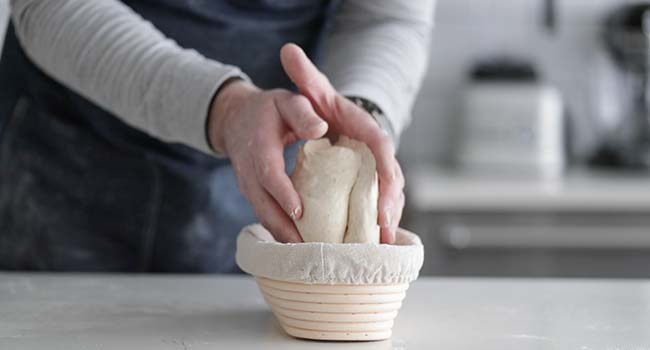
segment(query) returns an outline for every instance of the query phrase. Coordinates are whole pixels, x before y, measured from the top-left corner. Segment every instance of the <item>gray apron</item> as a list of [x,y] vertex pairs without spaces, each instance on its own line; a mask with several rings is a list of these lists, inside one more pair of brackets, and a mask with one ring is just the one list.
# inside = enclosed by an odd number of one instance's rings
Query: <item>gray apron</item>
[[[164,143],[128,126],[117,118],[47,76],[27,58],[10,25],[0,63],[0,269],[103,271],[226,272],[236,271],[234,260],[236,235],[243,226],[255,221],[253,210],[238,190],[232,167],[228,161],[215,159],[182,145]],[[312,58],[317,58],[317,49],[334,6],[328,0],[237,0],[132,0],[124,2],[183,47],[195,49],[207,57],[240,67],[262,88],[292,88],[279,62],[279,48],[290,40],[303,46]],[[287,165],[292,166],[293,153],[289,151]]]

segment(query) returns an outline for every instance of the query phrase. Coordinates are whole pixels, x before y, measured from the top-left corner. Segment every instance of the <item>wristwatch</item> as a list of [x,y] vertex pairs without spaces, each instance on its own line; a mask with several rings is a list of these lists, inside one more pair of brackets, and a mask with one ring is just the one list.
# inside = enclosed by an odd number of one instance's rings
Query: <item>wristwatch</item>
[[393,128],[391,124],[388,119],[380,108],[373,102],[361,97],[355,96],[345,96],[350,100],[360,107],[367,111],[375,120],[381,128],[387,132],[394,140],[395,136]]

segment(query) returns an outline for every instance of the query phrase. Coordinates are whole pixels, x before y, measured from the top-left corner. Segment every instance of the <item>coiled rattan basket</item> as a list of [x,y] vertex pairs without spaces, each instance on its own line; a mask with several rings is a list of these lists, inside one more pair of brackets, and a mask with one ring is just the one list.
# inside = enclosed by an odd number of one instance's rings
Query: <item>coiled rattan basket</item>
[[408,287],[408,283],[391,285],[334,285],[310,284],[280,281],[263,278],[256,278],[257,282],[266,300],[282,327],[288,334],[300,338],[323,340],[365,341],[386,339],[391,337],[393,322],[398,313]]
[[237,263],[240,268],[254,276],[266,301],[282,327],[288,334],[298,338],[339,341],[362,341],[383,340],[391,337],[393,324],[404,299],[410,282],[416,279],[423,262],[423,248],[418,236],[403,229],[398,229],[395,245],[310,243],[284,244],[276,242],[267,230],[260,225],[252,225],[243,229],[238,239]]

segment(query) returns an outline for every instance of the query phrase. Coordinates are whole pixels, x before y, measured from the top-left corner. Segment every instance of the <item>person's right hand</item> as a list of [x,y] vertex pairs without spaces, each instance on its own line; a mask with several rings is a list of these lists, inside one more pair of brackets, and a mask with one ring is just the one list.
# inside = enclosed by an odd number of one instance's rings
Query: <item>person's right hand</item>
[[306,140],[320,138],[326,134],[328,126],[314,110],[310,102],[305,96],[280,89],[264,91],[247,82],[240,80],[233,80],[225,84],[215,98],[211,107],[208,124],[208,136],[212,147],[230,158],[234,168],[240,189],[253,206],[260,221],[274,236],[279,242],[302,242],[301,237],[291,219],[299,219],[302,214],[301,200],[285,171],[285,165],[283,153],[285,146],[295,142],[300,139]]

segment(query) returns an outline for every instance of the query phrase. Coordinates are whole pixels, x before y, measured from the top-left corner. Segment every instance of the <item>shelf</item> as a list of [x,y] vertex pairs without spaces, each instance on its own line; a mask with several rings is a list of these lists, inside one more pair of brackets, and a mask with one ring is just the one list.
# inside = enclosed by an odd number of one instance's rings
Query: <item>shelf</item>
[[410,206],[417,211],[430,212],[484,211],[533,212],[537,211],[570,212],[635,212],[650,211],[650,175],[635,173],[604,171],[570,170],[560,178],[548,179],[531,176],[503,175],[499,176],[465,172],[438,167],[422,166],[411,169],[406,175],[407,187],[407,199]]

